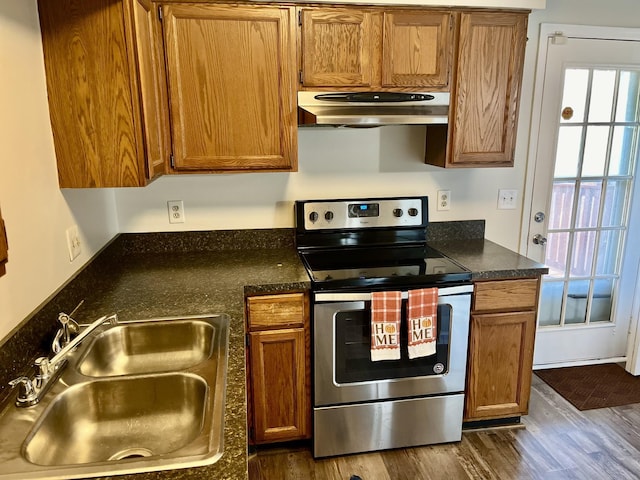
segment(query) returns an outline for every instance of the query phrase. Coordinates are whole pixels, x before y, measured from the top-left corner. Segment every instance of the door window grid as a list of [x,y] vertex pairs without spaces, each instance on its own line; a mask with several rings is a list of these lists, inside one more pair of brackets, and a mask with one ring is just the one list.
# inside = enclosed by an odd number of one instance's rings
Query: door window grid
[[540,326],[560,326],[611,321],[611,312],[620,271],[619,258],[624,243],[635,160],[638,154],[640,95],[640,72],[609,68],[602,69],[570,68],[565,70],[565,83],[562,108],[570,106],[572,111],[563,110],[558,136],[545,263],[550,267],[550,274],[544,278],[542,289],[542,301],[547,302],[546,317],[541,315]]

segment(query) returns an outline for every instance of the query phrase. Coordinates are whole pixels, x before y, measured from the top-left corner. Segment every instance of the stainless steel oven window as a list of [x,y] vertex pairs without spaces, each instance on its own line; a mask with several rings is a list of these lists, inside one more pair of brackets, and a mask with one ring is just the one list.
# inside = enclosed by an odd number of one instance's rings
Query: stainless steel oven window
[[452,310],[449,305],[438,305],[437,338],[436,354],[430,356],[413,359],[408,358],[406,310],[406,301],[403,301],[403,319],[401,323],[400,344],[401,360],[373,362],[370,357],[371,333],[370,310],[370,302],[365,303],[364,309],[359,310],[339,311],[335,315],[336,340],[334,346],[334,356],[335,360],[334,379],[337,384],[355,383],[372,381],[447,374],[450,354],[450,330]]

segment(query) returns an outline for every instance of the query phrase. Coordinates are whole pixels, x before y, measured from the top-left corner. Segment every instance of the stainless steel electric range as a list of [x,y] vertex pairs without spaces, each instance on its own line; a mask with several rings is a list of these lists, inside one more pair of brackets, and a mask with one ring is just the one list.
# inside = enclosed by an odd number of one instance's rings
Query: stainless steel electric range
[[[296,201],[296,243],[299,254],[312,280],[312,307],[314,456],[319,457],[411,446],[457,441],[461,439],[471,295],[473,289],[469,270],[427,245],[428,197],[400,197]],[[406,299],[410,290],[437,287],[437,337],[436,352],[426,357],[409,359],[406,345],[402,343],[400,360],[372,361],[370,355],[371,339],[371,295],[377,291],[402,291],[402,316],[406,317]],[[401,336],[406,335],[406,323],[403,318]]]

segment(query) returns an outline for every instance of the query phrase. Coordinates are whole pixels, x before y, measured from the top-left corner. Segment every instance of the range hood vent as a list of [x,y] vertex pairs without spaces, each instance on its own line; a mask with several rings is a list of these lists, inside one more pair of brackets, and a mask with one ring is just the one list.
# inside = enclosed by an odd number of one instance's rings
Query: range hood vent
[[299,122],[300,126],[315,125],[353,126],[370,127],[388,125],[412,125],[447,124],[450,94],[438,92],[434,93],[360,92],[339,92],[333,93],[302,91],[298,92]]

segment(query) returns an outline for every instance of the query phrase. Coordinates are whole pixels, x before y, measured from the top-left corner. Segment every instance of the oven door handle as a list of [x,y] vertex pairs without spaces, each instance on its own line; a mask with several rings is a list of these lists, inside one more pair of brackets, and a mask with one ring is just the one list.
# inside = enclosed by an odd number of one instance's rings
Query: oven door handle
[[[316,303],[323,302],[364,301],[370,301],[372,294],[369,292],[338,293],[316,292],[314,298]],[[438,288],[438,297],[463,294],[469,294],[473,292],[473,285],[462,285],[460,286]],[[408,291],[402,291],[402,299],[408,299]]]

